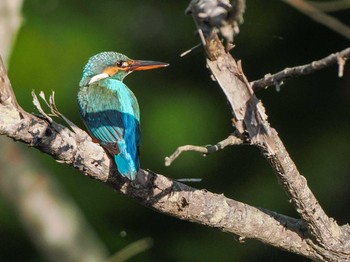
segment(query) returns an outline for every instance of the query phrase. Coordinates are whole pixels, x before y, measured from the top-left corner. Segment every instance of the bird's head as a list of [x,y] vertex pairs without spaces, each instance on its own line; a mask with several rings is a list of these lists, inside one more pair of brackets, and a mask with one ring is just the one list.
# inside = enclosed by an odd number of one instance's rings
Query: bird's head
[[94,82],[98,81],[102,79],[111,77],[116,79],[122,81],[125,76],[134,71],[141,70],[146,70],[164,67],[168,66],[168,64],[160,62],[151,61],[135,60],[131,59],[124,55],[116,52],[102,52],[91,57],[88,62],[85,66],[83,71],[83,75],[79,85],[82,87],[89,85]]

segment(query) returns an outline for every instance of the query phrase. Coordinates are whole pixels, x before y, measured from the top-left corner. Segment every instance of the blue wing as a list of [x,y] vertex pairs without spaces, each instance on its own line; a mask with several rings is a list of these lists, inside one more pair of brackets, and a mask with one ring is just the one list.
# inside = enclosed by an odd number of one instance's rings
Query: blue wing
[[81,115],[89,131],[111,155],[113,155],[120,174],[134,180],[139,167],[138,148],[140,144],[139,110],[136,98],[130,90],[120,81],[115,80],[107,82],[101,82],[97,84],[86,87],[79,92],[78,99]]

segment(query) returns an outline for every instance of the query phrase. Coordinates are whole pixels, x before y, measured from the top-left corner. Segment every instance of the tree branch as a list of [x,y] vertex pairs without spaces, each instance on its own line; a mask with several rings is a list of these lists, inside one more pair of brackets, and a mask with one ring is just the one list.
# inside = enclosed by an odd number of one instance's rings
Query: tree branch
[[214,145],[200,146],[186,145],[178,147],[173,154],[168,157],[165,158],[165,166],[170,166],[175,159],[180,156],[181,153],[188,151],[193,151],[201,153],[204,155],[207,155],[218,151],[219,150],[223,149],[228,146],[237,145],[239,145],[243,143],[242,139],[234,135],[230,135],[230,136]]
[[[3,135],[0,139],[0,189],[1,193],[10,204],[12,209],[16,212],[29,237],[43,257],[48,261],[103,261],[108,256],[108,252],[91,227],[78,207],[62,188],[48,170],[44,170],[39,163],[33,164],[33,159],[21,150],[18,144],[14,143]],[[9,60],[13,44],[22,21],[22,0],[1,0],[0,5],[1,14],[0,21],[0,52],[4,57],[5,63]],[[19,108],[11,89],[7,89],[8,97],[12,97],[12,102]]]
[[0,2],[1,17],[0,15],[0,37],[1,41],[0,46],[1,53],[5,62],[8,61],[10,56],[12,47],[17,35],[18,29],[21,25],[22,19],[21,13],[20,11],[22,7],[23,0],[4,0]]
[[302,0],[283,0],[283,1],[292,6],[301,12],[308,16],[315,21],[322,24],[332,30],[343,36],[348,39],[350,39],[350,27],[345,24],[341,22],[337,19],[331,16],[326,14],[318,9],[312,5]]
[[350,1],[348,0],[341,0],[333,1],[329,0],[331,1],[325,1],[321,2],[317,1],[306,1],[310,4],[316,8],[324,12],[332,12],[345,10],[350,8]]
[[[284,188],[302,219],[306,222],[308,229],[309,242],[319,253],[322,259],[334,261],[344,260],[348,259],[349,250],[343,244],[342,233],[341,229],[334,220],[328,217],[307,185],[306,179],[300,174],[284,146],[277,133],[268,123],[264,108],[262,104],[255,96],[252,89],[243,72],[240,63],[236,63],[230,54],[226,53],[222,44],[215,31],[208,28],[208,23],[200,18],[203,17],[201,7],[192,2],[189,8],[198,29],[202,34],[203,45],[207,55],[207,63],[208,67],[228,99],[233,115],[233,122],[237,131],[241,134],[246,134],[249,138],[244,142],[248,142],[259,147],[266,159],[268,160],[276,174],[279,181]],[[319,247],[327,247],[328,250],[318,250]],[[343,253],[338,253],[340,249]]]
[[[14,103],[14,98],[8,96],[11,88],[3,65],[0,62],[0,134],[7,136],[36,148],[54,157],[58,162],[68,164],[92,178],[109,185],[120,193],[135,199],[141,204],[162,213],[182,219],[215,228],[240,236],[240,240],[247,238],[256,239],[264,243],[284,249],[314,259],[318,259],[318,255],[305,240],[305,226],[302,221],[285,216],[260,208],[256,208],[208,191],[196,189],[154,173],[142,170],[138,174],[136,181],[132,183],[118,175],[113,163],[103,149],[97,144],[92,142],[83,130],[78,134],[53,121],[51,123],[39,117],[23,111]],[[292,241],[283,241],[288,238]]]
[[350,48],[348,48],[333,54],[327,56],[319,60],[314,61],[308,64],[298,66],[290,68],[286,68],[279,72],[271,75],[271,74],[266,75],[264,78],[251,82],[252,87],[255,92],[259,91],[273,85],[279,86],[283,84],[285,80],[296,77],[313,73],[316,71],[320,70],[338,63],[338,76],[341,77],[343,76],[343,72],[346,60],[350,58]]

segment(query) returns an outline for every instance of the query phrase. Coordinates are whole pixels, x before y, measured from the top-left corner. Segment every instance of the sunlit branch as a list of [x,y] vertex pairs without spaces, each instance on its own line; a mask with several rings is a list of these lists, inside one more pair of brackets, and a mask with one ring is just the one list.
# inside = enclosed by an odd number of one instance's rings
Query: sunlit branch
[[341,77],[343,76],[343,71],[346,60],[350,58],[350,48],[341,51],[330,55],[326,57],[319,60],[314,61],[308,64],[303,65],[289,68],[287,68],[277,73],[273,74],[267,74],[264,78],[251,82],[253,89],[255,92],[273,85],[278,86],[282,85],[285,80],[296,77],[313,73],[314,72],[336,64],[338,64],[338,76]]
[[180,156],[181,153],[188,151],[192,151],[202,153],[204,156],[218,151],[225,148],[226,147],[232,145],[239,145],[243,143],[243,140],[239,138],[234,135],[230,135],[230,136],[214,145],[198,146],[190,145],[186,145],[178,147],[173,154],[168,157],[165,158],[165,166],[170,166],[175,159]]

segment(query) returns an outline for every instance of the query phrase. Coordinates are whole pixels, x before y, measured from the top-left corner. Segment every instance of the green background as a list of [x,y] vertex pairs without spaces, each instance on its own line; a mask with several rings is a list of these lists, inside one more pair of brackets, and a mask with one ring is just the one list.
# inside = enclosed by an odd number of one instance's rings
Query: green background
[[[189,1],[143,1],[29,0],[24,2],[23,12],[24,22],[14,47],[9,69],[9,75],[19,102],[27,111],[35,112],[30,93],[34,89],[38,94],[41,90],[48,94],[54,89],[59,110],[72,121],[82,127],[77,107],[76,96],[83,67],[90,56],[102,51],[118,51],[132,58],[167,62],[171,65],[166,69],[133,73],[124,81],[134,92],[140,104],[142,133],[141,166],[174,178],[203,178],[202,182],[193,186],[206,189],[246,203],[296,217],[296,213],[267,163],[256,148],[245,146],[231,147],[204,158],[198,153],[185,153],[169,167],[164,167],[164,157],[172,153],[177,146],[187,144],[213,144],[227,137],[233,130],[230,124],[231,115],[224,96],[205,68],[204,54],[200,48],[181,59],[180,54],[199,43],[192,17],[183,15]],[[290,80],[277,93],[274,86],[257,94],[264,104],[272,126],[276,128],[295,162],[327,213],[341,224],[349,221],[350,213],[348,207],[350,178],[350,135],[350,67],[346,66],[344,78],[337,78],[337,68],[333,67],[302,78]],[[78,204],[111,255],[140,238],[149,237],[154,240],[153,248],[134,257],[129,261],[304,261],[302,258],[248,239],[244,244],[238,243],[233,236],[214,229],[178,220],[152,211],[77,172],[73,169],[58,163],[48,156],[23,146],[39,162],[52,172]],[[236,38],[235,47],[230,53],[242,61],[244,71],[250,81],[291,66],[307,63],[348,47],[349,40],[314,22],[282,2],[273,0],[261,1],[248,0],[241,32]],[[16,214],[0,194],[0,260],[5,261],[43,261],[23,230]],[[333,13],[344,22],[350,25],[350,11]]]

